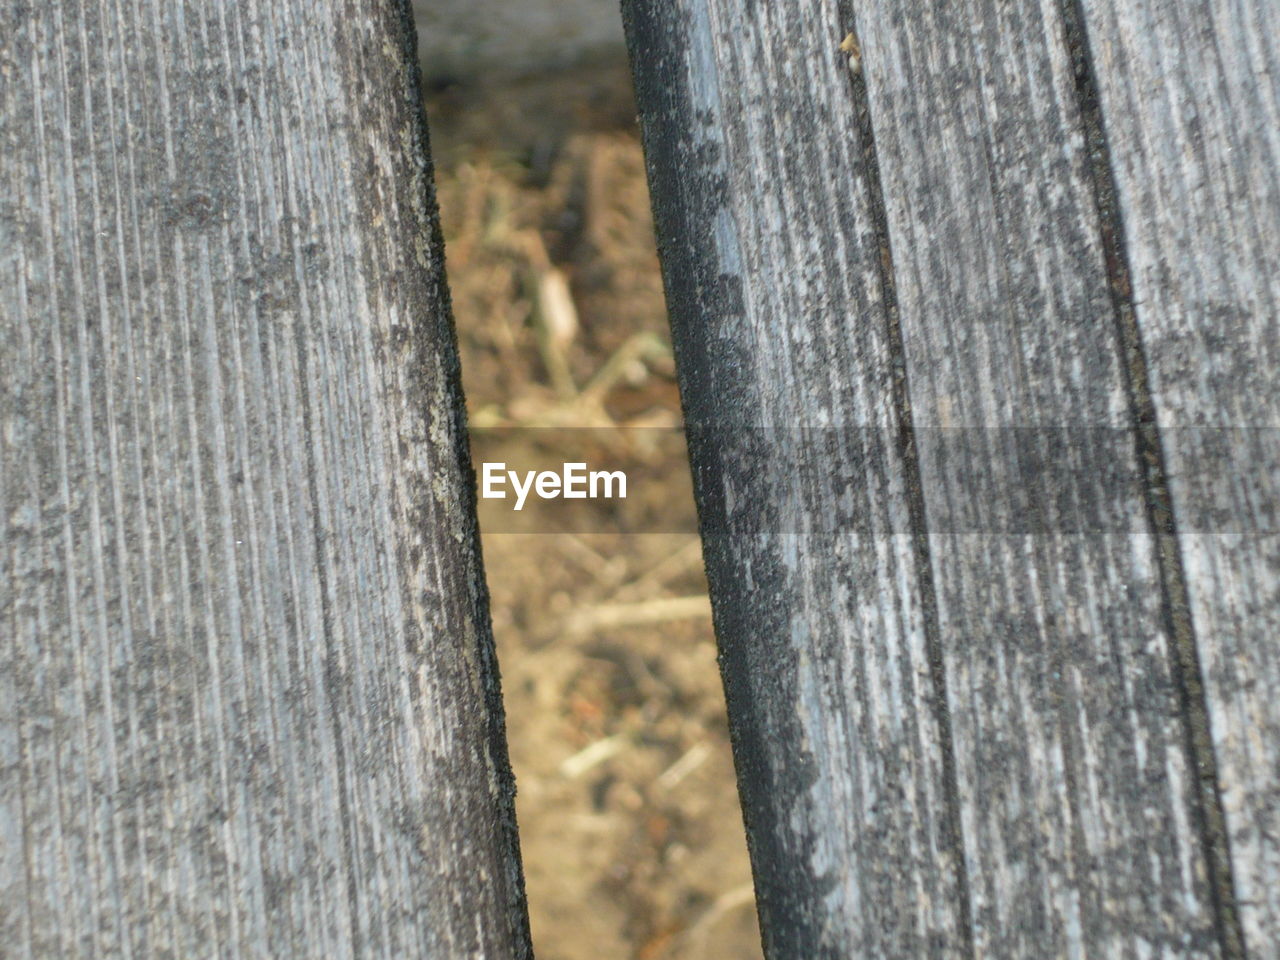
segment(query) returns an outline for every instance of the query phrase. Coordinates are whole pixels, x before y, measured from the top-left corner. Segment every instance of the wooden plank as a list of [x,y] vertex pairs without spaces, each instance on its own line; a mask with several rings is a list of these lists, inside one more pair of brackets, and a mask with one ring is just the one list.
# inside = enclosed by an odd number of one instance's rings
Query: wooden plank
[[624,3],[683,393],[737,759],[769,956],[1218,956],[1237,949],[1213,862],[1212,799],[1199,791],[1193,725],[1135,421],[1135,393],[1111,294],[1104,239],[1063,13],[1056,4],[860,1],[861,76],[851,76],[838,43],[855,26],[852,7],[828,0],[741,5],[718,0],[683,0],[668,4]]
[[520,957],[529,956],[499,695],[478,552],[457,368],[406,3],[303,2],[3,4],[0,44],[0,525],[0,934],[7,957]]
[[[1055,3],[1026,7],[993,2],[916,4],[910,21],[895,22],[893,4],[874,0],[859,7],[866,81],[893,247],[913,416],[921,441],[922,488],[930,530],[959,527],[964,535],[930,537],[961,790],[972,795],[963,823],[978,955],[1134,955],[1159,945],[1181,956],[1214,955],[1220,937],[1206,862],[1200,802],[1178,687],[1179,673],[1160,565],[1150,536],[1138,449],[1129,430],[1134,410],[1109,291],[1099,222],[1060,9]],[[1017,537],[973,536],[972,531],[1033,533]]]
[[[691,452],[718,639],[766,955],[780,957],[955,955],[965,930],[942,717],[926,637],[924,597],[910,524],[902,449],[896,443],[895,368],[858,129],[822,18],[796,15],[795,4],[759,5],[747,21],[718,5],[682,3],[624,5]],[[856,530],[814,547],[806,523],[827,510]],[[805,442],[831,426],[833,468],[820,463],[823,446]],[[857,485],[839,466],[858,463]]]
[[1240,921],[1250,955],[1270,956],[1280,941],[1280,659],[1275,652],[1280,626],[1280,259],[1280,16],[1268,0],[1168,4],[1141,0],[1088,0],[1079,6],[1087,78],[1097,96],[1100,179],[1115,222],[1117,281],[1152,419],[1159,426],[1161,468],[1177,537],[1170,549],[1185,579],[1183,631],[1188,648],[1199,655]]

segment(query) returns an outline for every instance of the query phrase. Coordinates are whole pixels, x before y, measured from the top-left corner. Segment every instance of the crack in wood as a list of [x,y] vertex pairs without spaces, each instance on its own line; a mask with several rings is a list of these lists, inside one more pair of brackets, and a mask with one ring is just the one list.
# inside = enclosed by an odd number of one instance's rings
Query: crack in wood
[[[966,866],[965,843],[962,829],[961,810],[944,656],[938,619],[936,588],[932,572],[920,463],[916,447],[905,350],[899,318],[891,242],[888,231],[886,207],[862,58],[863,53],[851,0],[838,0],[842,24],[849,31],[840,51],[850,55],[849,88],[863,150],[869,207],[880,252],[879,270],[886,325],[895,370],[893,405],[899,417],[899,449],[905,471],[909,513],[922,608],[926,647],[934,693],[933,709],[938,731],[943,770],[946,813],[944,829],[953,851],[956,888],[959,900],[961,948],[965,956],[974,959],[973,916]],[[853,57],[858,59],[858,69],[853,69]]]
[[1075,78],[1078,106],[1083,123],[1089,172],[1097,208],[1113,310],[1124,361],[1122,365],[1134,421],[1134,440],[1143,476],[1143,494],[1150,529],[1155,537],[1163,606],[1172,644],[1171,670],[1175,677],[1186,734],[1186,751],[1197,780],[1195,816],[1209,869],[1212,901],[1224,960],[1243,960],[1247,955],[1231,869],[1230,845],[1220,792],[1217,764],[1210,731],[1208,709],[1174,511],[1141,332],[1134,309],[1123,218],[1116,197],[1116,188],[1081,0],[1060,0],[1065,39]]

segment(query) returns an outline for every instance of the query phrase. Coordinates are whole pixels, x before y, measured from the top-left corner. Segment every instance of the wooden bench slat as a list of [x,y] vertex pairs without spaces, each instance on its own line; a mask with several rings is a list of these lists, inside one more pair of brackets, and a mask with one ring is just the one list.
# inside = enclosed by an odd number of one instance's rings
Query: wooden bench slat
[[837,46],[853,25],[853,5],[823,0],[734,5],[715,0],[681,0],[667,4],[624,3],[732,724],[768,955],[1120,956],[1148,945],[1185,957],[1235,953],[1229,898],[1214,867],[1213,793],[1202,791],[1170,570],[1151,525],[1154,496],[1135,420],[1141,402],[1114,298],[1105,201],[1099,203],[1064,5],[867,1],[855,5],[862,72],[855,80]]
[[1150,536],[1122,344],[1118,336],[1096,202],[1060,9],[1053,5],[915,3],[908,18],[889,0],[858,4],[866,85],[884,191],[914,429],[919,438],[921,482],[959,786],[975,952],[980,956],[1119,956],[1146,943],[1172,944],[1185,956],[1216,956],[1216,921],[1201,833],[1194,759],[1189,754],[1155,540]]
[[7,4],[0,56],[0,617],[0,933],[6,957],[528,957],[510,777],[473,512],[457,367],[406,4],[313,2]]
[[[964,933],[939,725],[901,452],[893,401],[895,369],[880,280],[880,257],[845,73],[829,35],[836,24],[790,3],[754,6],[752,14],[699,2],[624,4],[663,269],[676,349],[734,747],[766,951],[769,957],[927,956],[936,944],[952,956]],[[870,535],[825,538],[804,533],[812,516],[856,517]],[[847,464],[857,462],[857,484],[848,483]]]
[[1087,0],[1081,6],[1092,53],[1114,196],[1126,260],[1125,290],[1148,372],[1149,401],[1158,424],[1179,555],[1187,586],[1185,632],[1199,654],[1240,920],[1250,956],[1268,956],[1280,940],[1280,562],[1280,18],[1268,1],[1157,3],[1150,0]]

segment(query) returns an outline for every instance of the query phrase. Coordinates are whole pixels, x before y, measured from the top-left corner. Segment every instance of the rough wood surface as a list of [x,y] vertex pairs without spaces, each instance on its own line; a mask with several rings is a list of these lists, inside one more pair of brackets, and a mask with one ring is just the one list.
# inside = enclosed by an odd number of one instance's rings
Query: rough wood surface
[[1174,3],[1141,0],[1088,1],[1081,5],[1100,109],[1100,153],[1109,169],[1121,265],[1120,284],[1146,370],[1145,392],[1160,438],[1176,549],[1186,583],[1182,630],[1199,655],[1239,916],[1250,956],[1273,956],[1280,943],[1280,10],[1268,0]]
[[[1119,287],[1115,217],[1094,153],[1092,79],[1083,63],[1079,10],[1068,3],[792,0],[776,3],[630,0],[624,7],[681,378],[715,614],[767,951],[770,956],[1238,957],[1243,949],[1200,690],[1195,647],[1183,624],[1187,587],[1231,605],[1228,650],[1276,664],[1265,643],[1275,568],[1185,570],[1166,536],[1164,473],[1153,457],[1144,375]],[[1241,262],[1235,293],[1264,388],[1276,375],[1271,301],[1243,302],[1275,278],[1269,248]],[[1275,753],[1248,715],[1223,719],[1219,737],[1258,751],[1254,797],[1275,798]],[[1158,235],[1194,177],[1186,171],[1172,197],[1155,191],[1141,216]],[[1262,164],[1233,196],[1271,201],[1275,167]],[[1222,381],[1220,394],[1264,420],[1241,382]],[[862,71],[852,75],[838,44],[857,27]],[[1256,15],[1241,31],[1268,83]],[[1134,82],[1130,121],[1160,72]],[[1237,819],[1263,837],[1256,807]],[[1242,521],[1273,517],[1274,497]],[[1274,942],[1280,929],[1262,917],[1263,941]]]
[[0,662],[0,948],[10,957],[515,957],[528,955],[507,760],[474,524],[456,365],[406,3],[391,2],[23,3],[0,3]]

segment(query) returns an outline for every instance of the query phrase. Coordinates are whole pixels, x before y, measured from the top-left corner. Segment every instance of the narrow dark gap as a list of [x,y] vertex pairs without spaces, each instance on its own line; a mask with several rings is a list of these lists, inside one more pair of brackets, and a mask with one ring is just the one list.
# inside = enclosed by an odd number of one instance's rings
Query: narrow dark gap
[[[934,710],[942,759],[946,806],[945,838],[954,859],[955,880],[959,898],[959,923],[965,957],[974,958],[973,920],[960,811],[961,807],[944,661],[919,459],[915,438],[905,347],[899,318],[892,251],[887,223],[887,209],[880,171],[868,93],[863,73],[851,66],[848,75],[862,149],[871,210],[880,256],[880,277],[890,348],[895,359],[894,405],[899,417],[899,446],[904,465],[927,651],[934,694]],[[852,32],[854,48],[842,53],[860,58],[860,41],[852,0],[838,0],[842,32]]]
[[1247,956],[1232,876],[1230,851],[1194,628],[1165,461],[1140,328],[1135,315],[1123,219],[1119,206],[1081,0],[1061,0],[1061,11],[1086,143],[1092,186],[1097,207],[1112,303],[1133,419],[1137,455],[1143,474],[1145,503],[1149,527],[1156,538],[1165,623],[1173,642],[1172,669],[1178,688],[1188,756],[1197,781],[1196,802],[1193,812],[1208,865],[1210,889],[1223,957],[1233,960]]
[[[617,11],[603,7],[597,23],[572,22],[583,9],[541,0],[504,7],[453,1],[415,4],[447,272],[457,330],[473,460],[482,485],[484,463],[554,470],[565,460],[626,471],[632,485],[625,501],[529,502],[521,513],[481,495],[477,507],[504,702],[534,954],[542,960],[761,960],[760,937],[714,638],[631,79]],[[498,31],[490,15],[528,28]],[[579,47],[576,35],[604,46]]]

